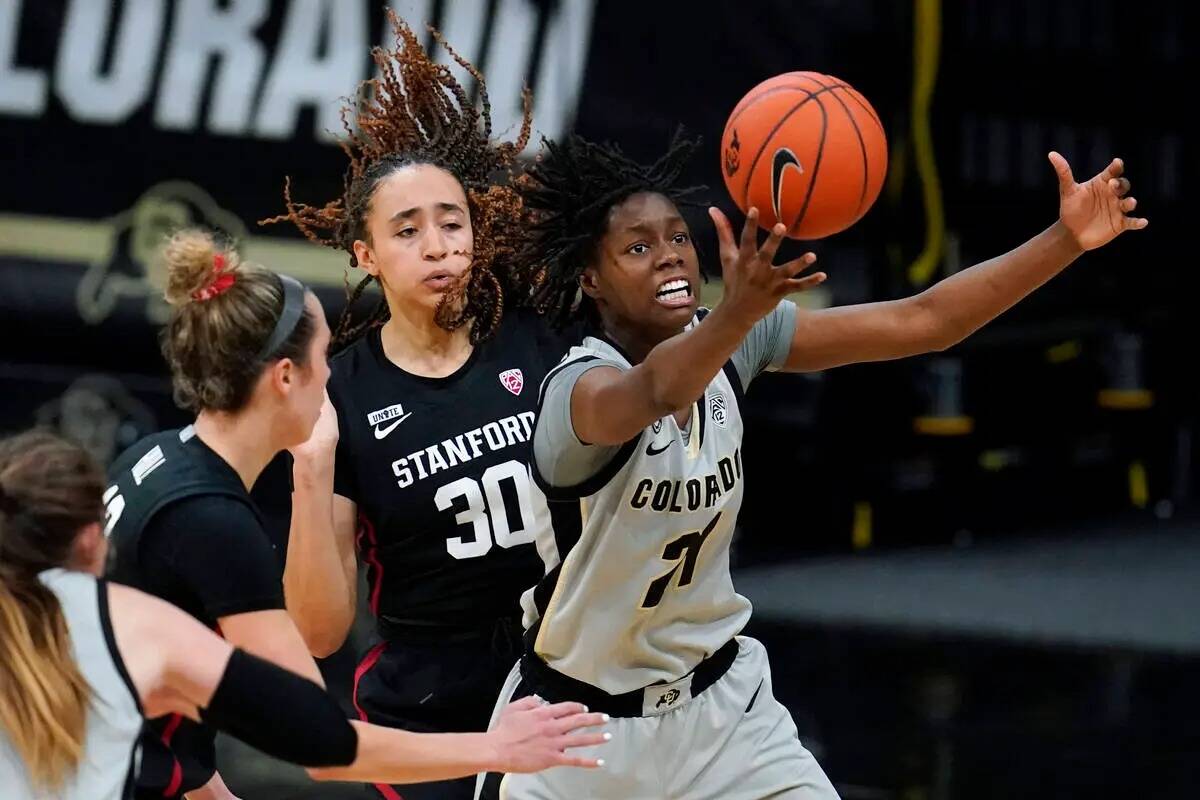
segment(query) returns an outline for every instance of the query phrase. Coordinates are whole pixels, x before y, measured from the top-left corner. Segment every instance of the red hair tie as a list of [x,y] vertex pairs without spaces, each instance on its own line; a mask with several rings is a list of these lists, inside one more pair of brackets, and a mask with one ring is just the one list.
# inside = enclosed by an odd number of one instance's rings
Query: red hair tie
[[235,273],[224,271],[226,267],[226,261],[223,253],[216,253],[213,257],[213,272],[216,277],[209,285],[193,293],[193,299],[201,302],[209,300],[227,291],[236,280]]

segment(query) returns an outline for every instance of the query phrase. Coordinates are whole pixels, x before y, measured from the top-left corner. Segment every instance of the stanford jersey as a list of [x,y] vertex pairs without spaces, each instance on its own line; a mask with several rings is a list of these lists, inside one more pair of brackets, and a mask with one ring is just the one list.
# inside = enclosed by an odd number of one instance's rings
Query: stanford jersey
[[[219,632],[219,620],[226,616],[282,608],[281,571],[260,516],[237,472],[188,428],[150,435],[120,455],[109,470],[111,484],[104,494],[107,516],[106,528],[111,544],[108,578],[165,599]],[[137,797],[175,798],[208,782],[215,768],[214,730],[174,714],[148,722],[142,740],[143,757],[137,783]]]
[[478,346],[460,369],[443,379],[410,374],[386,359],[378,328],[333,359],[329,393],[338,413],[339,435],[334,492],[355,502],[360,513],[359,553],[368,570],[371,610],[389,622],[462,626],[518,614],[518,596],[541,577],[542,563],[533,545],[535,529],[548,523],[545,500],[532,484],[527,470],[540,382],[567,349],[536,315],[519,311],[507,313],[494,338]]

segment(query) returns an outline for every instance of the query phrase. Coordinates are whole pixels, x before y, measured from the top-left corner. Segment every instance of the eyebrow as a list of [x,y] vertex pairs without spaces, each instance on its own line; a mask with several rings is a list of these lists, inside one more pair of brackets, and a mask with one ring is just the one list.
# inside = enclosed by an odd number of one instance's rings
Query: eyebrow
[[[653,233],[654,230],[653,226],[646,222],[640,222],[625,227],[625,232],[649,233]],[[671,216],[664,219],[667,226],[676,226],[684,224],[683,218],[679,216]]]
[[[422,207],[415,207],[399,211],[392,216],[389,221],[394,221],[402,219],[409,219],[416,215],[422,211]],[[434,204],[434,208],[443,212],[453,212],[464,213],[462,207],[454,203],[440,202]]]

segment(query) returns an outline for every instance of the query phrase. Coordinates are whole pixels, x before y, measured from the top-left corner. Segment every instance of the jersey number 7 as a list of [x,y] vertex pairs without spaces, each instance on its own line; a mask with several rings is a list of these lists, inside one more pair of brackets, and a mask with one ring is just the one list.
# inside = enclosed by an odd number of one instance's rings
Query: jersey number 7
[[674,576],[679,573],[678,588],[686,587],[692,582],[699,553],[705,542],[716,526],[721,516],[719,511],[702,531],[693,531],[685,534],[667,544],[662,555],[662,560],[678,562],[669,571],[652,581],[641,604],[642,609],[654,608],[659,605]]

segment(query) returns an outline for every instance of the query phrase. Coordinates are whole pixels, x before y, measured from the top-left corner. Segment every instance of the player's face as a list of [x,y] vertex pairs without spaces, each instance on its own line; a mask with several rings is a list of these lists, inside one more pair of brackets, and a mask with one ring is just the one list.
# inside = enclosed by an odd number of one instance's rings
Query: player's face
[[322,306],[311,292],[306,295],[306,308],[315,321],[316,327],[309,344],[305,366],[296,370],[296,380],[288,398],[288,415],[294,419],[295,436],[291,446],[308,440],[319,417],[330,372],[327,356],[331,335]]
[[372,197],[366,220],[369,242],[355,242],[355,252],[362,267],[381,281],[390,305],[416,303],[433,311],[447,293],[464,280],[471,261],[473,235],[465,192],[457,179],[445,170],[431,165],[420,164],[403,167],[380,181]]
[[583,279],[584,291],[596,300],[602,315],[619,325],[644,330],[655,338],[666,338],[677,333],[691,320],[697,309],[700,278],[698,259],[688,227],[674,203],[660,193],[638,193],[611,209],[606,231],[600,241],[595,265],[586,270]]

